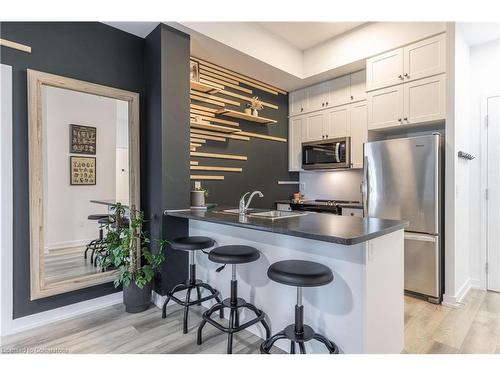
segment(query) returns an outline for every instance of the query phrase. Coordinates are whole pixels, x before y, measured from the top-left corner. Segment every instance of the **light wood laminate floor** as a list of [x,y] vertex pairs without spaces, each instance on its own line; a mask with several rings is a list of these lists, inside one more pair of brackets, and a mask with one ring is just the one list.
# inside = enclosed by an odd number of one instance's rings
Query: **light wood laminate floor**
[[[161,319],[161,312],[156,306],[140,314],[127,314],[122,305],[116,305],[90,313],[11,336],[2,339],[2,352],[52,352],[75,353],[226,353],[226,335],[207,324],[204,330],[204,343],[201,347],[196,344],[196,328],[199,322],[202,308],[194,306],[190,315],[188,335],[181,332],[182,310],[173,304],[168,310],[169,314],[166,320]],[[405,353],[500,353],[500,293],[471,290],[460,308],[451,308],[432,304],[409,297],[405,297]],[[261,339],[244,330],[234,337],[234,353],[258,353]]]

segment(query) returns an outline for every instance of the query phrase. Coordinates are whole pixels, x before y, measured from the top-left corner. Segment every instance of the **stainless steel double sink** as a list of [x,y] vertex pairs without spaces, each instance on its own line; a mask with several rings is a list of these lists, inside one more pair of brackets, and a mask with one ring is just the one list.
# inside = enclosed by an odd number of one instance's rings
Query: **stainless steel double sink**
[[[264,211],[256,209],[248,209],[244,215],[250,217],[260,218],[272,220],[279,219],[295,217],[307,215],[310,212],[288,211],[278,211],[276,210]],[[227,214],[239,215],[239,209],[227,209],[223,210],[217,212]]]

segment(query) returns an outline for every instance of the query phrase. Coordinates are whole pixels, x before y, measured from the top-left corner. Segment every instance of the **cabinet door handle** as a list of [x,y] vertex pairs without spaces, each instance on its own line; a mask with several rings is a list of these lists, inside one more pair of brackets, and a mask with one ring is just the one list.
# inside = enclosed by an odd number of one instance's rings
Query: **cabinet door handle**
[[408,118],[406,117],[404,117],[404,121],[408,121]]
[[400,122],[402,122],[402,119],[400,118],[397,120]]
[[354,100],[354,96],[350,95],[352,96],[350,96],[351,100]]
[[328,106],[328,102],[326,102],[326,106]]
[[405,73],[404,76],[409,79],[410,77],[408,73]]
[[300,110],[302,113],[303,109],[303,108],[301,108]]
[[328,134],[326,134],[325,137],[328,138]]
[[326,103],[322,103],[323,108],[325,104]]
[[402,75],[401,74],[397,76],[399,77],[397,78],[400,78],[402,81],[404,79]]
[[324,137],[326,136],[322,135],[322,139],[326,138]]

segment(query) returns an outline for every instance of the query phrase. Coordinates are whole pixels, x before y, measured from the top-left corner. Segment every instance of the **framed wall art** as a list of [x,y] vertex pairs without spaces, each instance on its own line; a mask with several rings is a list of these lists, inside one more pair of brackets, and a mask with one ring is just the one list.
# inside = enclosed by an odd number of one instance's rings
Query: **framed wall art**
[[96,127],[87,126],[72,124],[70,124],[70,153],[96,155],[96,143],[97,131]]
[[96,157],[88,157],[70,156],[70,185],[96,185]]

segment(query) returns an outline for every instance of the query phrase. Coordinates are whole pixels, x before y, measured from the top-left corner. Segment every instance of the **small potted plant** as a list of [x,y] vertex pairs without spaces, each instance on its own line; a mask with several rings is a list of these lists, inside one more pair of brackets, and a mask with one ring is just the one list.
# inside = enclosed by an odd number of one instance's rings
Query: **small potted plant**
[[258,116],[258,111],[262,110],[263,108],[263,103],[256,95],[254,98],[253,96],[250,102],[250,106],[252,110],[252,115],[254,116]]
[[159,249],[158,254],[152,254],[149,249],[150,239],[142,229],[144,221],[144,213],[131,206],[129,224],[124,216],[125,208],[118,202],[108,225],[105,240],[107,252],[104,257],[99,258],[99,266],[104,269],[111,268],[116,269],[116,276],[114,282],[116,288],[123,284],[123,302],[128,313],[138,313],[148,309],[151,301],[152,283],[155,272],[165,260],[163,249],[167,241],[158,239]]
[[200,182],[196,180],[194,190],[192,190],[190,195],[191,201],[191,206],[194,207],[204,207],[205,205],[205,199],[208,195],[208,191],[206,188],[202,188]]
[[246,103],[246,106],[244,110],[244,113],[250,115],[252,114],[252,110],[251,105],[249,102],[247,105]]

